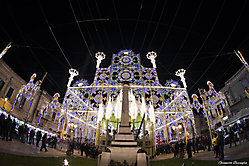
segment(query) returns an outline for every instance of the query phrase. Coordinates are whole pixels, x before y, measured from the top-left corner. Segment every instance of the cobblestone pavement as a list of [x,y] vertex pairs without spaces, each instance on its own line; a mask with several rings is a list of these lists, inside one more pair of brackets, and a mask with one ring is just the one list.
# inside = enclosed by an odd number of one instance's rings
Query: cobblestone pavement
[[[236,148],[233,143],[232,146],[232,148],[229,148],[229,145],[226,145],[224,149],[224,159],[227,160],[233,160],[247,158],[249,157],[249,141],[245,141],[240,144],[238,142]],[[194,153],[192,159],[195,160],[218,160],[215,156],[213,151],[199,151],[199,153]],[[173,158],[173,153],[169,154],[162,154],[158,156],[157,156],[152,160],[161,160]],[[186,153],[184,158],[187,158],[187,154]]]
[[[40,152],[40,147],[38,147],[34,145],[21,143],[21,142],[16,140],[10,141],[6,141],[0,140],[0,152],[5,153],[13,154],[17,155],[28,156],[45,157],[62,157],[66,156],[66,152],[64,151],[58,150],[51,148],[47,148],[48,150],[46,153],[44,150]],[[80,155],[79,151],[74,151],[74,156],[80,156]]]

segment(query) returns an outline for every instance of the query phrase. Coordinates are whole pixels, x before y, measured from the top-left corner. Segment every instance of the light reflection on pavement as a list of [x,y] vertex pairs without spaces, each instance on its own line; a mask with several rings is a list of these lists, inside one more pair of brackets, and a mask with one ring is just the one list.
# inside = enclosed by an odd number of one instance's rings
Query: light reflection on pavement
[[10,141],[6,141],[0,140],[0,152],[4,153],[8,153],[17,155],[28,156],[45,157],[62,157],[66,155],[66,153],[65,152],[50,148],[47,148],[48,150],[46,153],[43,148],[43,151],[40,151],[40,147],[38,147],[34,145],[21,143],[20,141],[14,140]]

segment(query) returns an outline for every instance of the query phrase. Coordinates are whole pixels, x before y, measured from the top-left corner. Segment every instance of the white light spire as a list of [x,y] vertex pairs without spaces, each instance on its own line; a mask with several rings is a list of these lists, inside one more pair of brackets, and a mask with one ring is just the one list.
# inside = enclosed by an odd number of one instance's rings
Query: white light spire
[[101,102],[99,105],[98,115],[98,119],[97,122],[100,122],[102,120],[104,112],[103,104]]
[[151,122],[155,123],[155,119],[154,108],[152,103],[150,103],[149,111],[150,117]]
[[122,100],[122,90],[121,90],[119,95],[118,96],[116,100],[118,101],[116,101],[115,110],[115,116],[117,119],[121,119],[122,105],[121,98]]
[[109,97],[109,98],[106,109],[106,119],[108,119],[109,120],[112,114],[112,104],[111,97]]
[[151,62],[153,66],[153,68],[156,68],[156,60],[155,59],[157,56],[156,52],[151,51],[153,52],[148,52],[147,56],[146,54],[147,59],[151,60]]
[[74,77],[79,75],[79,72],[75,69],[71,69],[73,68],[69,69],[70,76],[69,79],[67,86],[68,87],[70,87],[71,83],[72,82]]
[[105,54],[102,52],[98,52],[98,54],[97,52],[95,56],[97,59],[96,69],[97,67],[98,69],[101,63],[101,61],[105,59]]
[[132,100],[130,108],[131,112],[131,119],[134,120],[136,119],[138,110],[137,111],[137,106],[135,97],[131,91],[130,96],[131,94],[131,100]]
[[[141,113],[142,118],[145,112],[146,114],[146,104],[145,99],[146,98],[142,97],[142,103],[140,111]],[[146,119],[146,116],[145,117]]]

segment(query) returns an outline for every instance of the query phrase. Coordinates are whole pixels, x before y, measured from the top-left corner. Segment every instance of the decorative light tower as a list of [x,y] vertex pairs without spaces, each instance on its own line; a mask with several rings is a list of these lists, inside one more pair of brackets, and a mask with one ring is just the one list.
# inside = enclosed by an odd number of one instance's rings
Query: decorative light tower
[[153,52],[148,52],[147,56],[146,54],[147,59],[151,60],[151,62],[153,66],[153,68],[156,68],[156,60],[155,59],[157,56],[156,52],[151,51]]
[[72,82],[74,77],[77,76],[78,76],[79,72],[75,69],[71,69],[73,68],[69,69],[70,76],[69,79],[67,86],[68,87],[70,87],[71,83]]
[[175,75],[180,77],[183,84],[184,88],[188,88],[187,87],[184,75],[186,71],[187,70],[182,69],[178,69],[180,70],[176,71]]
[[[189,96],[187,92],[187,86],[186,81],[184,75],[186,71],[187,70],[182,69],[178,69],[180,70],[176,71],[175,75],[180,77],[181,78],[181,82],[182,82],[185,89],[186,93],[188,97],[187,96],[188,100],[189,105],[190,103]],[[184,115],[184,120],[183,124],[185,129],[185,134],[186,142],[187,144],[187,134],[186,125],[187,127],[185,117]]]
[[98,54],[97,52],[95,56],[97,59],[97,63],[96,68],[99,68],[100,65],[102,60],[104,60],[106,55],[102,52],[98,52]]

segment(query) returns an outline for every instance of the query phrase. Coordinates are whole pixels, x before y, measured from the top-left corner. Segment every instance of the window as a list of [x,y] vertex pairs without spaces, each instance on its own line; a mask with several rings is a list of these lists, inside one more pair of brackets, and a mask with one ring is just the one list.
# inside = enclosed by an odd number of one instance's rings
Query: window
[[56,116],[56,112],[53,112],[52,119],[54,120]]
[[6,97],[10,99],[14,91],[15,90],[11,87],[10,87],[6,95]]
[[5,83],[2,79],[0,82],[0,91],[1,91]]
[[241,79],[241,83],[244,89],[248,88],[249,86],[248,80],[245,78],[242,80]]

